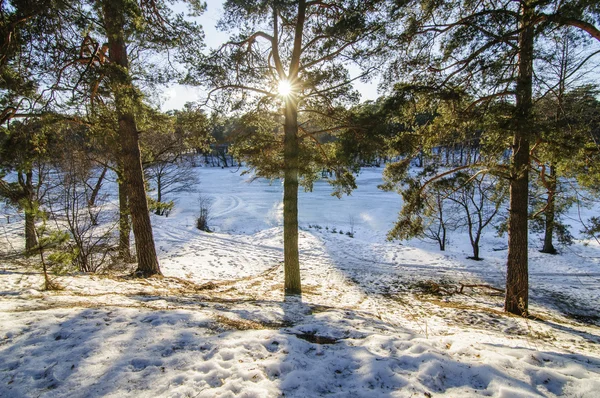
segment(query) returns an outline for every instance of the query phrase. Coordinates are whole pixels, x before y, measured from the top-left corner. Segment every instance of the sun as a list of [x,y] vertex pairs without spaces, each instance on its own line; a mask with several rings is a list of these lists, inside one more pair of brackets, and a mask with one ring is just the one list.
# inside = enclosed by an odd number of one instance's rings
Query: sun
[[279,83],[278,88],[278,92],[280,96],[285,97],[289,96],[292,92],[292,87],[291,83],[287,80],[280,80]]

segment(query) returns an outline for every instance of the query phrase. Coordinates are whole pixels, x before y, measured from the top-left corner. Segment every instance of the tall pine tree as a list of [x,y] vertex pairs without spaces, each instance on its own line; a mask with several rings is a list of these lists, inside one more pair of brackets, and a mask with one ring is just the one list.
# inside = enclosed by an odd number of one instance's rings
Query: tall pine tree
[[[512,106],[510,147],[512,155],[509,166],[510,202],[510,213],[508,223],[509,245],[507,265],[507,282],[505,308],[507,312],[521,315],[528,313],[528,191],[531,143],[537,134],[533,118],[533,98],[536,87],[534,69],[537,43],[541,43],[550,32],[557,27],[570,26],[581,30],[600,42],[600,31],[597,25],[600,10],[596,1],[539,1],[523,0],[510,3],[493,1],[479,2],[464,1],[448,2],[426,2],[418,1],[402,3],[403,7],[394,10],[395,19],[403,22],[396,37],[409,49],[392,64],[390,76],[403,72],[423,82],[439,87],[464,87],[480,103],[501,98]],[[427,68],[426,79],[418,78],[417,74],[423,74],[422,66]]]
[[[368,60],[374,48],[368,44],[382,28],[376,17],[380,1],[370,0],[358,2],[349,0],[315,1],[289,1],[229,0],[224,3],[225,14],[220,23],[221,28],[234,32],[230,41],[211,53],[202,67],[190,74],[189,81],[206,84],[227,100],[233,109],[258,110],[263,113],[279,114],[283,121],[283,143],[282,170],[271,170],[283,178],[284,191],[283,206],[285,278],[285,294],[301,294],[301,285],[298,246],[298,194],[302,140],[312,134],[301,130],[315,118],[328,117],[341,103],[357,100],[357,94],[352,89],[353,78],[346,65],[353,63],[368,68]],[[363,77],[368,73],[363,68]]]

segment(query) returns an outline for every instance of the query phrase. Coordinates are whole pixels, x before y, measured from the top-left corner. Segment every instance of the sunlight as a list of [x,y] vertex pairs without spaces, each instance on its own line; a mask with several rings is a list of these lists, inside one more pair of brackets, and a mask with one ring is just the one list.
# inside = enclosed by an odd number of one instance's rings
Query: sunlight
[[289,96],[292,92],[292,87],[291,83],[287,80],[280,80],[279,83],[278,88],[278,92],[280,96],[285,97]]

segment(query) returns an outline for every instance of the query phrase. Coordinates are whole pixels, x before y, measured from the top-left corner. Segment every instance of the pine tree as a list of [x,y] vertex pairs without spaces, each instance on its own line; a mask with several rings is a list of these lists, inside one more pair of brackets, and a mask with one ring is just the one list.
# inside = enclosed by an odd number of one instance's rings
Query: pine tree
[[373,16],[380,2],[371,0],[359,2],[343,0],[323,1],[249,1],[229,0],[224,3],[225,14],[220,23],[221,28],[241,32],[211,54],[204,65],[189,77],[190,82],[203,83],[220,92],[221,98],[229,102],[233,109],[252,109],[263,114],[279,114],[282,119],[273,125],[271,132],[280,130],[278,125],[283,124],[283,155],[280,163],[277,155],[270,151],[260,169],[271,172],[271,178],[282,171],[274,163],[279,163],[283,169],[284,193],[283,203],[285,279],[284,288],[286,294],[301,294],[300,268],[298,250],[298,191],[302,166],[302,139],[317,136],[318,127],[307,132],[300,129],[299,122],[310,124],[313,117],[326,117],[341,103],[358,99],[351,89],[352,79],[345,64],[352,62],[365,64],[373,48],[368,42],[381,27]]
[[581,30],[600,42],[600,31],[595,25],[600,12],[595,1],[535,1],[526,0],[512,3],[496,2],[450,2],[434,3],[417,1],[411,2],[396,10],[395,16],[406,23],[398,36],[403,44],[409,44],[408,57],[402,56],[393,64],[392,72],[421,73],[424,65],[428,70],[427,83],[439,87],[465,87],[478,103],[484,103],[501,97],[513,106],[511,122],[508,126],[512,134],[510,145],[512,155],[509,166],[510,200],[510,214],[508,222],[509,247],[507,265],[507,282],[505,311],[516,314],[528,314],[528,191],[531,141],[535,141],[537,133],[533,117],[534,73],[536,43],[540,43],[556,27],[571,26]]
[[[146,50],[156,53],[175,48],[189,56],[196,54],[201,44],[202,34],[197,26],[184,20],[182,15],[174,15],[163,1],[138,2],[127,0],[99,0],[89,4],[101,11],[99,25],[101,29],[90,32],[81,43],[80,60],[87,60],[82,69],[82,77],[76,86],[82,81],[87,83],[83,96],[91,100],[92,112],[97,103],[103,104],[106,98],[109,98],[118,120],[119,158],[117,162],[120,166],[120,181],[125,189],[120,195],[121,201],[127,200],[135,241],[138,264],[136,275],[149,276],[160,273],[153,237],[146,194],[139,142],[138,118],[142,107],[142,93],[134,83],[133,66],[130,62],[127,45],[135,43],[140,51]],[[149,64],[137,65],[136,73],[146,73],[147,81],[163,81],[171,76],[171,70],[158,70]],[[122,249],[125,253],[127,223],[122,215]],[[203,7],[198,2],[190,2],[197,12],[201,12]],[[102,46],[97,38],[106,37],[107,43]],[[153,71],[158,78],[150,77]]]

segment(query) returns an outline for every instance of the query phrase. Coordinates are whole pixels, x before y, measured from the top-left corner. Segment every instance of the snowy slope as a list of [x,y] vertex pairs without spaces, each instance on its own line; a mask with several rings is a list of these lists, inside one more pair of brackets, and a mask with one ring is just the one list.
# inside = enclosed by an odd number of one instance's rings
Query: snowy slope
[[[170,216],[152,218],[164,278],[133,280],[115,275],[71,275],[58,278],[65,289],[57,292],[40,292],[41,278],[35,267],[7,258],[0,263],[0,397],[93,397],[98,396],[185,397],[334,397],[486,396],[503,397],[550,396],[597,397],[600,390],[600,332],[598,314],[600,299],[600,247],[579,242],[558,256],[543,255],[531,247],[531,312],[538,319],[523,319],[502,314],[502,296],[487,288],[464,288],[462,295],[454,292],[462,284],[486,284],[503,288],[506,250],[497,250],[507,243],[489,231],[484,238],[481,263],[468,260],[469,248],[465,235],[454,235],[449,252],[439,252],[434,245],[416,241],[401,244],[384,240],[401,205],[399,195],[377,191],[381,169],[365,169],[358,180],[359,190],[341,200],[330,196],[327,183],[317,182],[314,192],[300,194],[300,250],[304,293],[302,298],[283,298],[281,187],[277,182],[255,181],[228,170],[199,168],[201,194],[212,199],[213,233],[200,232],[193,227],[199,193],[182,195]],[[3,225],[5,236],[17,249],[21,223]],[[338,232],[355,231],[354,239]]]

